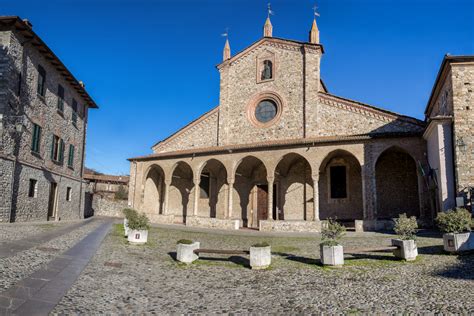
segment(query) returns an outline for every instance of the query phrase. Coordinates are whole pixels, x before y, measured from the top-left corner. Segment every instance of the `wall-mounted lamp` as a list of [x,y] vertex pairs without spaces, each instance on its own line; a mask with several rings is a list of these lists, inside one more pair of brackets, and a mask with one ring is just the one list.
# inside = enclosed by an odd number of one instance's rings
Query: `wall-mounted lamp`
[[464,141],[462,137],[459,137],[456,142],[457,147],[459,147],[460,151],[464,153],[466,149],[466,145],[467,146]]

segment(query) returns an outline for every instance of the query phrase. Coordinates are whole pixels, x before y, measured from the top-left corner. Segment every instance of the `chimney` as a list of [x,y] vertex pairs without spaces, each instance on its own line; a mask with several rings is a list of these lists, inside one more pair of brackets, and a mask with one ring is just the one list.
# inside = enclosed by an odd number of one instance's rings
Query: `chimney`
[[83,81],[79,81],[79,85],[84,89],[85,89],[85,85]]
[[22,21],[31,29],[33,28],[33,26],[31,22],[27,19],[23,19]]

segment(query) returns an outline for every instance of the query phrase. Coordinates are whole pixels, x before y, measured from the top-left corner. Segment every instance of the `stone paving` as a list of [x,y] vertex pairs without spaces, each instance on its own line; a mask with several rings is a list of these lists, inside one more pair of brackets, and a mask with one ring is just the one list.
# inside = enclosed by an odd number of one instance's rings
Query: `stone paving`
[[[346,256],[346,265],[341,268],[326,268],[319,265],[318,237],[279,237],[250,233],[251,236],[189,231],[166,228],[154,228],[150,231],[149,244],[142,246],[129,246],[123,237],[120,225],[116,225],[104,241],[96,254],[79,278],[52,312],[59,314],[109,314],[230,313],[425,313],[474,313],[474,254],[459,256],[447,255],[442,252],[441,236],[426,234],[418,239],[420,257],[414,262],[409,263],[396,260],[390,253],[369,254],[365,256]],[[262,271],[253,271],[248,268],[248,258],[236,256],[228,258],[217,255],[209,255],[188,266],[173,261],[177,240],[183,238],[200,241],[203,248],[233,249],[247,249],[253,243],[267,241],[272,245],[273,261],[269,269]],[[376,233],[357,234],[351,232],[343,240],[344,246],[354,248],[389,245],[392,235]]]

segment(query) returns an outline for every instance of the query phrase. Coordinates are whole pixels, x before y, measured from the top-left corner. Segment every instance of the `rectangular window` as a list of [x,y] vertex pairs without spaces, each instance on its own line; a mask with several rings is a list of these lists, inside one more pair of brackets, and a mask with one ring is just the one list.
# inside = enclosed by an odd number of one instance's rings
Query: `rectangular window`
[[64,110],[64,88],[60,85],[58,85],[58,101],[57,105],[58,111],[63,112]]
[[39,65],[38,66],[38,74],[37,91],[38,95],[45,97],[46,87],[46,73],[44,69],[44,68]]
[[76,100],[74,98],[72,101],[72,122],[75,127],[77,123],[77,111],[78,105]]
[[18,74],[18,84],[17,89],[16,93],[17,91],[17,95],[19,98],[21,93],[22,79],[22,75],[20,71]]
[[204,199],[208,199],[210,195],[210,174],[208,173],[203,173],[201,176],[200,182],[199,187],[200,185],[200,198]]
[[71,201],[72,193],[72,189],[71,187],[67,187],[66,198],[67,201]]
[[32,139],[31,150],[36,153],[39,153],[40,151],[41,130],[41,128],[39,125],[35,124],[33,124],[33,130]]
[[332,199],[347,198],[347,193],[346,170],[346,166],[334,166],[330,168],[330,195]]
[[28,196],[34,198],[38,197],[37,196],[38,187],[37,180],[33,179],[30,179],[29,182],[29,191]]
[[55,135],[54,134],[52,139],[51,154],[51,159],[56,162],[63,163],[64,159],[64,142],[62,139]]
[[71,144],[69,145],[68,162],[68,167],[73,168],[74,162],[74,155],[75,147]]

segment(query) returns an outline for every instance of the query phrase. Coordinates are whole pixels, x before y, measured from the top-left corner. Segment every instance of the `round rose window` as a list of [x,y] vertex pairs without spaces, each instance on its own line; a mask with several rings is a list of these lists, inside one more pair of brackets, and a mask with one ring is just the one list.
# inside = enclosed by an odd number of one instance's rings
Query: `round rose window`
[[266,123],[272,120],[276,117],[277,113],[277,106],[275,102],[267,99],[262,101],[256,106],[255,111],[255,118],[261,123]]

